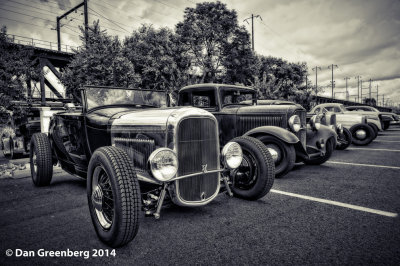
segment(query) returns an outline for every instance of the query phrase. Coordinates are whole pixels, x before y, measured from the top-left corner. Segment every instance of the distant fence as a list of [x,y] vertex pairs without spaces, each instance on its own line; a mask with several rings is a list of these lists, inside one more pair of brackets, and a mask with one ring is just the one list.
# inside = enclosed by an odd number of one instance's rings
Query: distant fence
[[[42,40],[26,37],[17,35],[7,34],[8,40],[16,44],[24,45],[29,46],[33,46],[33,47],[46,49],[58,51],[58,44],[53,42]],[[79,47],[67,45],[61,45],[61,51],[63,52],[74,53],[73,49],[77,49]]]

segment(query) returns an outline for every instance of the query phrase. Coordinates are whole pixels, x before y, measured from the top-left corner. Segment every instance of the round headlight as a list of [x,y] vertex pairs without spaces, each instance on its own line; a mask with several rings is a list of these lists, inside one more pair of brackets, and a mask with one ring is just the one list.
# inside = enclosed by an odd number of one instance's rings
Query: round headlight
[[154,177],[158,180],[162,182],[168,181],[172,179],[176,175],[178,168],[178,161],[175,152],[170,149],[166,148],[160,148],[152,152],[149,158],[150,169]]
[[321,125],[321,118],[317,115],[315,115],[311,118],[310,123],[311,127],[315,130],[319,130]]
[[294,115],[290,117],[288,122],[290,127],[294,132],[298,132],[299,131],[301,127],[301,123],[300,119],[298,115]]
[[242,150],[239,144],[235,142],[228,142],[224,147],[221,153],[223,157],[224,165],[231,169],[235,169],[239,167],[241,163],[243,158],[242,154]]

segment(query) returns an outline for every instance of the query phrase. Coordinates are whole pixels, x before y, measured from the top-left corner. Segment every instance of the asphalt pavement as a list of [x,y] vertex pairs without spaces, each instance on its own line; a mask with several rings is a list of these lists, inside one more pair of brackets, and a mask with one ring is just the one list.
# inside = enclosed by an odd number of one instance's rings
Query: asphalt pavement
[[[400,126],[380,133],[377,139],[367,147],[350,146],[348,150],[335,152],[328,162],[320,166],[297,165],[294,170],[281,179],[276,179],[272,190],[262,199],[255,201],[247,201],[222,195],[208,205],[196,208],[185,208],[173,206],[163,208],[160,220],[141,217],[139,232],[131,243],[114,251],[100,242],[95,233],[88,210],[85,186],[86,182],[60,171],[56,172],[50,187],[34,188],[30,177],[0,180],[0,265],[32,264],[98,264],[139,265],[345,265],[361,264],[366,265],[400,265]],[[46,251],[62,251],[65,255],[59,257]]]

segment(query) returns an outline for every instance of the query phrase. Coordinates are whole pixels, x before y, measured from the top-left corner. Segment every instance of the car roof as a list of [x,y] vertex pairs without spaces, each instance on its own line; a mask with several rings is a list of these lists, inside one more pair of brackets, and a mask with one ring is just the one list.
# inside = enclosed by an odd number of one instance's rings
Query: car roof
[[322,103],[324,104],[320,104],[316,106],[315,107],[315,108],[318,107],[334,106],[344,105],[340,103]]
[[216,83],[201,83],[203,84],[198,84],[190,85],[186,86],[179,90],[179,92],[186,90],[198,88],[209,87],[213,87],[218,88],[225,87],[241,89],[244,89],[256,91],[254,88],[241,85],[220,84]]

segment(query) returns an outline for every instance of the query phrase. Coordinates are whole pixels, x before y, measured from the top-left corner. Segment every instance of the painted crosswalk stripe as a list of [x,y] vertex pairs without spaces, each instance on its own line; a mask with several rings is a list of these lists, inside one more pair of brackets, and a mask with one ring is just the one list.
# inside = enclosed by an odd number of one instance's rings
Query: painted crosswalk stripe
[[377,151],[385,151],[396,152],[400,152],[400,150],[387,149],[373,148],[347,148],[347,150],[362,150]]
[[393,143],[400,143],[400,141],[396,141],[386,140],[374,140],[374,142],[378,142]]
[[289,196],[303,199],[318,202],[332,205],[351,209],[366,212],[394,218],[398,216],[398,214],[396,213],[383,211],[369,208],[356,205],[349,204],[335,201],[318,198],[299,194],[272,189],[271,188],[270,192]]
[[399,169],[400,171],[400,167],[394,166],[377,165],[369,164],[352,163],[345,162],[335,161],[327,161],[326,163],[338,164],[349,165],[357,166],[372,167],[380,168],[395,169]]

